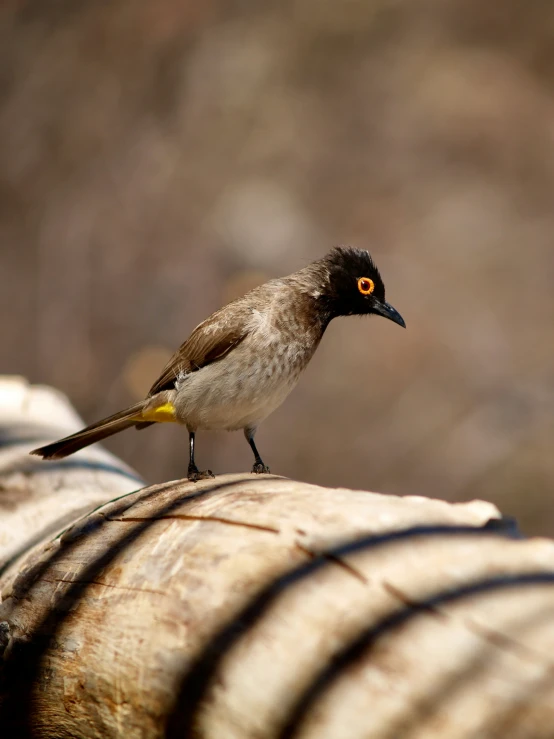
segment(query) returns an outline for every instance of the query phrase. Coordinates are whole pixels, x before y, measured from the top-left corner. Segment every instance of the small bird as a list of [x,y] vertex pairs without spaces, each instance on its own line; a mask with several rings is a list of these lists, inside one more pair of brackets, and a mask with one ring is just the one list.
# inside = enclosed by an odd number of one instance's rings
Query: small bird
[[377,314],[405,327],[404,319],[385,299],[385,285],[368,251],[338,245],[322,258],[286,277],[270,280],[220,309],[198,325],[169,361],[145,399],[76,433],[30,452],[45,459],[59,459],[130,427],[141,429],[158,422],[177,422],[187,427],[189,434],[188,480],[194,481],[213,476],[210,470],[200,471],[195,462],[195,435],[198,430],[242,430],[254,454],[253,473],[269,473],[256,447],[254,437],[258,425],[281,404],[294,387],[313,355],[330,321],[339,316]]

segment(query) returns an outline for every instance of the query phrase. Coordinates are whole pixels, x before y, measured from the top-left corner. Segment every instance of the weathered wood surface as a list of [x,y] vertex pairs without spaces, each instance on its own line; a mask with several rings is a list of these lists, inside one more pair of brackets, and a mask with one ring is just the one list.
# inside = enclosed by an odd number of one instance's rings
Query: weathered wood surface
[[554,736],[554,542],[521,539],[492,505],[482,502],[454,505],[422,498],[401,498],[347,490],[330,490],[274,476],[225,475],[195,484],[179,481],[146,488],[105,504],[7,569],[0,581],[0,650],[4,647],[0,735],[11,737],[133,739],[200,737],[204,739],[261,739],[293,737],[325,739],[451,739],[466,738],[540,739]]
[[45,539],[97,505],[143,486],[143,482],[137,474],[115,456],[98,446],[84,450],[77,456],[46,465],[37,458],[29,456],[29,450],[49,441],[74,431],[84,425],[64,395],[49,387],[31,386],[21,377],[0,377],[0,572],[11,563],[15,565],[19,554],[27,551],[33,543]]

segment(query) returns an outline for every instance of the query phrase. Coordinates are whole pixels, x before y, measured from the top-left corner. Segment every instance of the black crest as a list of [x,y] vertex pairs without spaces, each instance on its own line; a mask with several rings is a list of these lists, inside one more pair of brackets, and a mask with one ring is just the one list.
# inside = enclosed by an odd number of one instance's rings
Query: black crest
[[[346,246],[336,246],[322,260],[322,264],[328,269],[329,281],[326,292],[332,311],[336,315],[364,314],[373,312],[372,307],[376,301],[381,302],[385,300],[385,287],[379,271],[368,251]],[[357,282],[361,278],[368,278],[373,281],[374,287],[372,294],[368,297],[360,293]]]

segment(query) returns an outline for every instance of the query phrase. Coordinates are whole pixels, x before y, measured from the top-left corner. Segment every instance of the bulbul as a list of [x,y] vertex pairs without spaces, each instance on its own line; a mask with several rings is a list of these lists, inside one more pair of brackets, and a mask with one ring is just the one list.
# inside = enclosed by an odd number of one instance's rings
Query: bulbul
[[196,327],[165,367],[145,399],[72,435],[30,452],[45,459],[59,459],[132,426],[141,429],[158,422],[177,422],[187,427],[189,434],[189,452],[188,479],[194,481],[213,476],[210,470],[199,471],[195,462],[195,433],[199,430],[242,430],[255,456],[252,473],[269,473],[256,447],[254,437],[258,425],[278,407],[292,390],[314,353],[330,321],[339,316],[377,314],[405,327],[404,319],[385,299],[385,285],[368,251],[343,246],[333,248],[327,255],[288,276],[268,281],[217,311]]

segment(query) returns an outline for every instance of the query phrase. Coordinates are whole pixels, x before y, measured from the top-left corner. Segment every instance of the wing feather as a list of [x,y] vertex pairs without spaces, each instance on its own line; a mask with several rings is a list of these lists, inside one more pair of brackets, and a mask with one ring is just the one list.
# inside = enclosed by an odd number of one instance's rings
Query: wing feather
[[221,359],[244,340],[249,332],[246,320],[247,314],[243,306],[241,310],[229,310],[232,305],[228,305],[225,309],[219,310],[195,328],[189,337],[171,358],[150,390],[149,396],[174,387],[177,379]]

